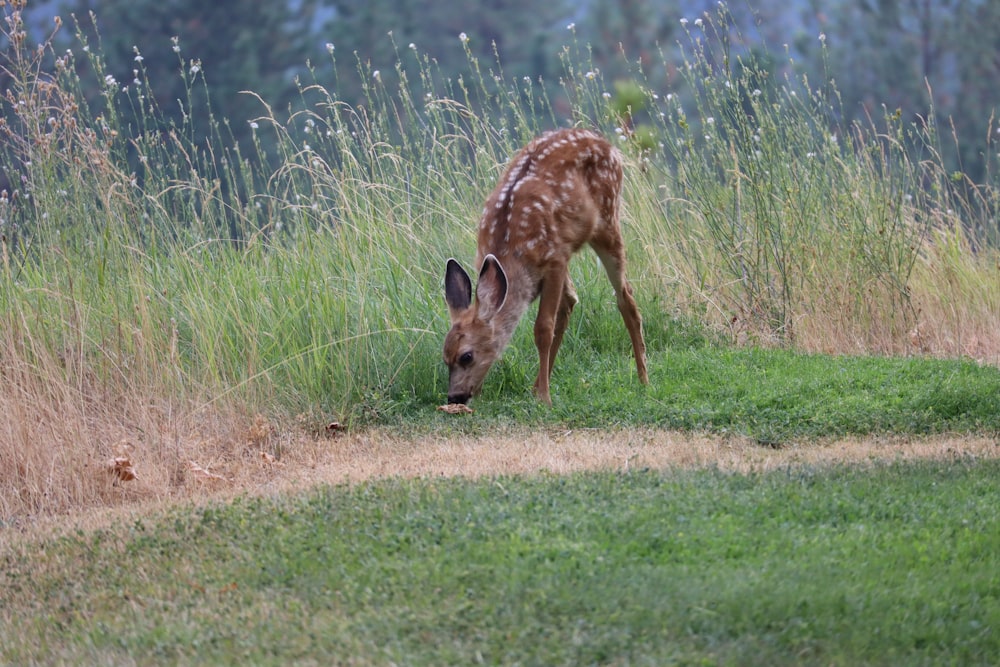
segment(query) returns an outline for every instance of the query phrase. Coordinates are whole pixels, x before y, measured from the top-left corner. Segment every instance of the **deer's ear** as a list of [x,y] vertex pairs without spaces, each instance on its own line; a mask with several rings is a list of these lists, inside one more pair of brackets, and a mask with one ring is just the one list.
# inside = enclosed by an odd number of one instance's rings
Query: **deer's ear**
[[494,255],[488,254],[484,260],[480,273],[476,290],[476,298],[479,305],[479,317],[484,320],[493,317],[503,306],[508,292],[508,284],[506,275],[500,263]]
[[445,295],[451,316],[454,321],[457,314],[468,309],[471,304],[472,296],[472,288],[471,279],[463,268],[453,258],[447,261],[445,280]]

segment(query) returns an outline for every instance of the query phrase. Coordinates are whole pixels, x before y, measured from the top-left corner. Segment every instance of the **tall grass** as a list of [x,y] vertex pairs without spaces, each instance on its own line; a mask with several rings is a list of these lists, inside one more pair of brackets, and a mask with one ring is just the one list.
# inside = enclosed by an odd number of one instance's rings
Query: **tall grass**
[[[577,123],[599,127],[620,142],[628,162],[625,234],[630,241],[630,270],[643,311],[698,321],[735,339],[834,352],[922,352],[1000,361],[1000,278],[995,255],[972,230],[989,228],[997,206],[994,191],[943,173],[933,121],[909,126],[893,113],[868,126],[838,126],[836,89],[829,81],[815,88],[791,75],[770,86],[771,73],[734,49],[726,11],[707,17],[677,52],[664,52],[664,65],[677,61],[681,76],[668,83],[637,74],[632,82],[605,82],[579,43],[567,44],[559,90],[538,81],[506,80],[498,63],[481,63],[470,54],[467,75],[445,80],[429,58],[413,49],[400,50],[397,69],[383,74],[359,64],[366,99],[350,105],[328,83],[334,62],[315,63],[296,110],[274,110],[262,98],[250,146],[231,141],[228,122],[197,106],[210,90],[212,71],[177,55],[189,93],[182,122],[167,122],[138,61],[135,81],[120,82],[104,71],[99,49],[81,42],[69,51],[28,44],[21,28],[22,1],[4,4],[6,50],[0,63],[11,82],[3,101],[2,174],[9,184],[0,199],[0,513],[73,506],[122,491],[98,473],[100,462],[124,449],[139,450],[177,482],[186,460],[199,455],[240,456],[257,434],[255,413],[320,425],[325,418],[368,421],[396,402],[433,405],[443,385],[439,346],[446,322],[440,271],[447,256],[473,257],[475,220],[505,161],[528,137],[551,125]],[[583,289],[604,289],[593,261],[578,261],[573,269]],[[80,74],[104,83],[99,96],[87,98]],[[915,160],[910,145],[925,146],[925,158]]]

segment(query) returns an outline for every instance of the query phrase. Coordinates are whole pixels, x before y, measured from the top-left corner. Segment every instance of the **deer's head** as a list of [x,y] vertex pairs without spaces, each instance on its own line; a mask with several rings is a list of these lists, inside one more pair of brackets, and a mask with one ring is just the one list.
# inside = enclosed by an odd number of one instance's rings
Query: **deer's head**
[[448,403],[463,403],[480,392],[488,371],[503,351],[504,337],[495,327],[495,317],[504,306],[508,287],[506,274],[496,257],[491,254],[484,259],[479,275],[473,300],[472,282],[469,276],[454,259],[448,259],[445,278],[445,294],[452,326],[445,339],[444,348],[444,360],[449,369]]

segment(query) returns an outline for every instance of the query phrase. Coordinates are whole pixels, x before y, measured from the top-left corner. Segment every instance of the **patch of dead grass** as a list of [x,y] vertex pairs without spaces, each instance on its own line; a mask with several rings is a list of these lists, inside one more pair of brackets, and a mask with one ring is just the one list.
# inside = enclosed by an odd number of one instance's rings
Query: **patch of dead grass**
[[239,496],[267,496],[304,492],[319,485],[360,483],[386,478],[484,477],[549,473],[558,475],[589,470],[621,470],[714,467],[740,474],[800,466],[865,465],[902,460],[1000,457],[1000,439],[988,436],[883,437],[834,439],[793,444],[778,449],[760,445],[751,439],[652,429],[511,431],[485,433],[478,436],[432,434],[416,437],[383,428],[321,436],[301,432],[282,434],[261,418],[252,421],[246,435],[259,434],[262,440],[248,441],[241,453],[195,463],[218,478],[200,474],[188,465],[180,484],[168,467],[139,468],[139,485],[129,498],[118,498],[117,505],[84,508],[59,515],[40,516],[0,529],[0,546],[73,530],[90,530],[122,523],[178,505],[231,500]]

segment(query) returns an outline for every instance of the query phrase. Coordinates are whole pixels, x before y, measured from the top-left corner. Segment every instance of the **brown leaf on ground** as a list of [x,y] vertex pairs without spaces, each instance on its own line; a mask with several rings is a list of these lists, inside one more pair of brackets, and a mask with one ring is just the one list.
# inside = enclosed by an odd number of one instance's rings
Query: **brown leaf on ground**
[[216,473],[213,473],[197,464],[195,461],[188,461],[189,468],[193,475],[197,478],[208,481],[231,481],[230,479]]
[[437,410],[450,414],[470,414],[475,411],[464,404],[457,404],[453,403],[439,406],[438,405]]
[[277,431],[276,427],[262,414],[256,414],[247,432],[247,438],[251,444],[259,446],[267,442]]
[[259,454],[260,460],[262,464],[269,467],[272,466],[283,466],[284,464],[278,460],[274,455],[269,453],[265,451],[260,451]]
[[114,476],[119,481],[125,482],[137,479],[137,476],[130,460],[128,457],[116,457],[105,462],[104,468]]

